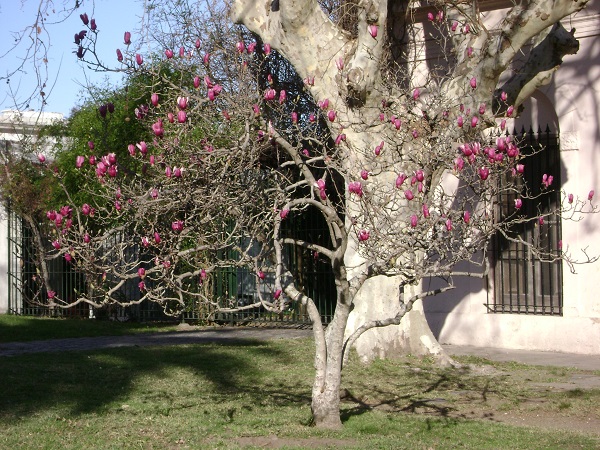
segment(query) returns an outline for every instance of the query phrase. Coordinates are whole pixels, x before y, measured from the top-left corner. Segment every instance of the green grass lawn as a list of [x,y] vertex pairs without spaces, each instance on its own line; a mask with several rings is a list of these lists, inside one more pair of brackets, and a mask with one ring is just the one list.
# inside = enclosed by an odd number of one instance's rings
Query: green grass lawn
[[[437,369],[427,362],[409,358],[395,361],[380,361],[365,367],[353,359],[345,372],[343,384],[352,400],[343,402],[344,430],[337,432],[320,431],[309,426],[313,347],[310,339],[228,345],[194,345],[147,348],[125,348],[97,351],[25,355],[0,359],[0,449],[134,449],[274,448],[283,443],[285,448],[430,449],[591,449],[600,447],[600,441],[586,435],[498,424],[495,420],[467,420],[450,413],[467,397],[477,409],[496,399],[518,409],[520,400],[532,395],[526,386],[514,382],[501,374],[486,377],[467,371]],[[593,393],[592,397],[576,396],[570,399],[577,411],[597,410],[600,393]],[[432,398],[443,406],[424,414],[410,413]],[[472,397],[461,395],[458,401],[457,393],[471,393]],[[545,408],[555,408],[550,399]]]
[[102,320],[69,319],[28,317],[12,315],[0,315],[0,343],[30,341],[63,338],[120,335],[144,332],[173,331],[176,326],[172,323],[147,323],[127,322],[123,323],[114,321]]

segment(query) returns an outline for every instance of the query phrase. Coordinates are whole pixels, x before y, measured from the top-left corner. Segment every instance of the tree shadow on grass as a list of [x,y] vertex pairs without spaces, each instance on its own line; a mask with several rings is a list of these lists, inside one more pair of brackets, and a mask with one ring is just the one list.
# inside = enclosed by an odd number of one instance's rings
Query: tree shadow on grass
[[342,402],[352,406],[342,409],[341,417],[344,422],[355,416],[374,410],[380,410],[391,412],[417,414],[424,414],[445,421],[454,420],[452,415],[458,410],[448,398],[454,399],[462,396],[469,397],[470,402],[486,402],[489,393],[500,394],[490,387],[491,380],[486,377],[481,377],[470,374],[468,369],[464,368],[459,369],[447,368],[448,369],[421,371],[417,373],[405,372],[403,376],[399,376],[395,382],[380,383],[368,377],[360,377],[361,382],[356,383],[352,388],[356,395],[346,388],[342,396]]
[[163,347],[123,348],[107,350],[55,353],[42,353],[3,358],[0,367],[0,419],[6,422],[36,414],[56,410],[57,414],[69,414],[75,416],[91,413],[101,414],[118,408],[119,404],[130,400],[148,404],[156,403],[156,408],[179,407],[184,404],[180,400],[188,395],[190,402],[219,402],[230,396],[246,396],[250,402],[258,402],[269,396],[272,403],[284,405],[310,401],[310,387],[301,386],[301,378],[289,379],[279,384],[271,382],[279,376],[263,381],[270,368],[279,367],[278,371],[285,371],[287,364],[296,366],[297,359],[282,346],[251,340],[223,344],[191,345]]

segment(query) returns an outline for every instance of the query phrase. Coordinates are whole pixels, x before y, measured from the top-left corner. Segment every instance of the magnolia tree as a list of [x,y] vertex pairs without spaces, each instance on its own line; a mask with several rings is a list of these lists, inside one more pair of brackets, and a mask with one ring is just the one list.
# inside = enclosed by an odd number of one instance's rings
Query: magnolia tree
[[[341,424],[339,413],[341,371],[353,343],[367,330],[409,321],[411,328],[429,333],[422,314],[410,314],[421,299],[453,288],[460,276],[485,276],[487,269],[486,247],[497,232],[509,239],[523,240],[509,231],[517,225],[534,221],[542,228],[549,213],[575,218],[592,211],[592,192],[581,197],[566,194],[556,210],[532,215],[522,214],[523,205],[553,188],[551,172],[540,179],[541,192],[522,182],[528,163],[518,141],[504,134],[506,119],[516,115],[520,104],[557,69],[563,56],[577,51],[577,41],[558,21],[584,7],[587,1],[538,0],[509,6],[500,23],[485,26],[476,2],[434,2],[426,9],[409,2],[365,1],[330,4],[313,0],[273,1],[236,0],[229,6],[232,19],[246,28],[238,28],[225,20],[225,9],[209,3],[192,12],[174,5],[171,16],[163,17],[179,25],[152,29],[162,46],[159,53],[141,54],[138,37],[126,31],[122,48],[116,50],[117,70],[148,73],[148,99],[134,114],[153,132],[153,140],[123,143],[135,165],[104,152],[101,145],[83,148],[73,163],[86,175],[102,181],[92,204],[70,203],[46,215],[54,224],[53,246],[68,262],[86,274],[88,287],[76,300],[97,307],[111,303],[129,305],[148,300],[162,304],[167,312],[177,315],[191,300],[229,311],[258,307],[280,313],[294,303],[302,303],[313,323],[316,374],[312,392],[312,413],[316,426],[338,428]],[[335,282],[335,315],[325,327],[317,306],[289,265],[289,248],[308,252],[331,268]],[[256,304],[219,303],[209,285],[212,276],[227,267],[244,267],[254,273]],[[111,65],[97,60],[94,50],[101,26],[84,14],[80,16],[87,30],[76,35],[77,57],[100,68]],[[381,300],[365,294],[365,286],[375,282],[396,292],[370,313],[375,318],[347,326],[353,307],[380,304]],[[321,217],[329,234],[324,242],[298,238],[293,223],[308,215]],[[540,259],[573,261],[565,248],[537,248],[533,242],[524,242]],[[424,277],[438,277],[444,284],[433,290],[417,289]],[[74,303],[49,291],[49,303],[54,307],[70,307]],[[135,283],[138,295],[123,298],[123,286]],[[499,218],[499,198],[511,201],[506,214]],[[460,262],[472,263],[467,271],[456,269]],[[516,56],[527,55],[512,72]],[[174,68],[181,77],[164,76]]]

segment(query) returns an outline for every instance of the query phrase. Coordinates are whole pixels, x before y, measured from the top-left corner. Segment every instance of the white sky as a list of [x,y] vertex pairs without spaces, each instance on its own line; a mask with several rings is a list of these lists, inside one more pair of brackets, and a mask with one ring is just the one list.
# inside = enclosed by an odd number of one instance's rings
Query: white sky
[[[18,103],[22,102],[35,90],[38,83],[34,68],[31,63],[27,63],[22,71],[10,77],[10,84],[5,77],[19,65],[27,50],[27,44],[32,41],[26,37],[12,52],[6,53],[15,43],[15,34],[21,31],[35,22],[37,9],[42,1],[53,5],[55,10],[49,9],[46,20],[49,35],[40,34],[44,42],[49,42],[48,63],[49,78],[45,89],[47,105],[43,107],[45,111],[62,113],[68,115],[71,109],[79,103],[82,86],[86,84],[86,77],[94,83],[102,80],[108,75],[87,70],[79,63],[75,54],[74,34],[85,29],[79,15],[86,12],[90,19],[95,17],[99,33],[97,50],[103,62],[111,67],[117,67],[116,48],[124,50],[123,33],[130,30],[133,42],[136,32],[140,27],[143,8],[141,0],[92,0],[79,1],[83,4],[75,13],[65,19],[63,4],[71,7],[76,0],[0,0],[0,110],[15,108],[14,92]],[[30,109],[39,110],[42,106],[41,99],[37,96],[29,104]],[[117,84],[121,78],[119,74],[113,74],[109,76],[111,83]]]

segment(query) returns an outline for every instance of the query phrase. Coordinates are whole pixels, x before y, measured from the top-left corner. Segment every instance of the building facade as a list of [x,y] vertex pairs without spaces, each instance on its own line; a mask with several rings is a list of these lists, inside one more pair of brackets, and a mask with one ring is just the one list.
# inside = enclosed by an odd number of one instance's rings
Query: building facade
[[[489,276],[483,281],[475,278],[462,280],[457,290],[424,301],[426,316],[435,336],[444,344],[487,346],[506,348],[572,352],[600,356],[600,300],[597,296],[595,282],[600,279],[600,263],[576,265],[560,264],[540,265],[525,252],[505,247],[497,242],[489,251],[491,267]],[[556,184],[560,183],[558,202],[568,202],[569,194],[587,201],[589,191],[597,191],[591,204],[600,206],[600,6],[597,2],[562,24],[568,29],[573,27],[580,46],[578,53],[567,57],[548,85],[540,89],[526,103],[520,115],[510,126],[518,132],[525,130],[525,139],[538,138],[550,154],[549,159],[539,167],[539,184],[543,173],[552,174]],[[600,256],[600,217],[596,214],[577,214],[573,217],[564,217],[549,225],[559,233],[550,237],[540,226],[529,230],[537,239],[546,239],[549,246],[560,247],[576,260],[583,262]],[[587,202],[584,211],[593,209]]]

